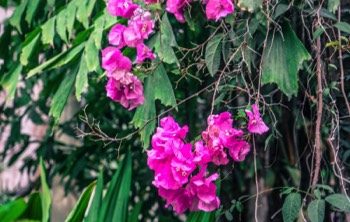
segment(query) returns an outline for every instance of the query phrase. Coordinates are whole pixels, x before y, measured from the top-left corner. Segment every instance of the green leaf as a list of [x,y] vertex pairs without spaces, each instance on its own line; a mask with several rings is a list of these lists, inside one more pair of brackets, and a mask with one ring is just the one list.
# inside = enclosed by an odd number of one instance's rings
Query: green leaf
[[77,202],[73,209],[70,213],[65,221],[66,222],[70,222],[83,221],[86,209],[88,206],[91,195],[95,187],[96,183],[97,182],[93,182],[85,189],[80,197]]
[[170,23],[168,18],[167,13],[164,13],[160,27],[160,29],[156,42],[154,46],[155,47],[155,51],[157,54],[160,60],[169,64],[173,64],[174,63],[178,64],[179,63],[172,47],[177,47],[177,45],[173,30]]
[[337,209],[347,212],[350,212],[350,202],[346,196],[342,194],[333,194],[331,195],[330,195],[325,198],[326,202],[330,204]]
[[32,23],[32,20],[34,16],[36,11],[37,11],[40,1],[41,0],[30,0],[28,3],[27,10],[26,14],[25,19],[29,25]]
[[334,23],[334,27],[338,28],[339,29],[343,32],[350,34],[350,24],[345,22],[339,22],[335,24]]
[[57,16],[56,21],[56,29],[57,33],[63,41],[67,44],[68,44],[67,33],[67,15],[66,10],[62,10]]
[[262,0],[238,0],[238,4],[237,4],[239,8],[241,8],[243,10],[248,10],[246,11],[253,12],[259,10],[262,4]]
[[132,173],[132,162],[130,150],[128,149],[123,161],[120,164],[110,183],[108,190],[102,204],[99,219],[99,221],[107,222],[122,221],[127,221],[128,213],[129,194],[130,192]]
[[85,57],[84,54],[81,58],[80,63],[79,71],[78,71],[75,83],[76,90],[75,93],[77,100],[80,101],[81,99],[81,94],[88,84],[88,71]]
[[152,76],[154,80],[154,86],[158,86],[154,88],[154,97],[155,99],[159,99],[162,103],[163,104],[167,106],[174,106],[176,105],[176,101],[174,93],[173,88],[167,74],[163,64],[161,63],[156,69],[152,75]]
[[15,200],[4,204],[5,205],[0,206],[0,214],[1,222],[11,222],[19,218],[21,215],[25,210],[27,206],[23,198],[20,198]]
[[328,10],[334,14],[336,10],[337,10],[340,3],[340,0],[328,0]]
[[[156,87],[153,86],[155,86],[152,77],[148,77],[144,85],[144,95],[145,99],[144,104],[138,107],[136,111],[132,120],[132,122],[137,128],[142,129],[140,133],[141,135],[141,140],[143,143],[144,150],[148,148],[150,143],[150,137],[154,130],[156,126],[156,121],[154,120],[148,122],[150,119],[155,117],[156,113],[154,91]],[[143,126],[147,123],[149,123],[145,126]]]
[[286,222],[292,222],[297,218],[299,211],[301,207],[301,195],[298,193],[292,193],[288,195],[283,205],[282,209],[283,221]]
[[101,171],[97,181],[97,185],[95,189],[92,202],[90,206],[89,212],[85,220],[83,221],[88,222],[94,222],[98,221],[98,217],[100,208],[102,201],[103,183],[103,172]]
[[3,81],[2,79],[1,84],[7,91],[7,97],[5,107],[9,101],[14,98],[14,97],[19,79],[22,69],[22,65],[20,64],[15,64],[10,70],[8,74],[4,76]]
[[87,13],[88,17],[90,17],[96,3],[96,0],[89,0],[87,8]]
[[66,10],[67,10],[67,23],[66,28],[68,32],[68,39],[70,39],[72,35],[74,27],[74,25],[76,14],[77,9],[75,1],[73,1],[69,3]]
[[308,215],[309,218],[311,222],[322,222],[324,221],[325,213],[325,201],[323,200],[313,200],[309,205],[307,209]]
[[50,216],[51,200],[51,195],[50,190],[47,183],[46,177],[45,166],[42,157],[40,157],[40,175],[42,191],[42,196],[41,200],[43,217],[42,218],[42,222],[46,222],[50,221]]
[[65,106],[73,86],[78,69],[78,67],[76,67],[70,72],[72,73],[65,73],[65,76],[58,89],[54,95],[50,106],[50,110],[49,115],[53,116],[55,121],[55,125],[58,124],[60,117]]
[[81,1],[76,1],[77,7],[77,14],[76,16],[78,21],[82,23],[85,29],[87,29],[89,24],[87,23],[89,23],[87,13],[88,15],[87,2],[86,0],[79,0]]
[[222,49],[221,44],[223,37],[222,33],[218,34],[211,39],[209,41],[206,47],[205,54],[205,59],[207,67],[211,76],[214,76],[217,72],[219,68],[221,59],[221,53]]
[[313,34],[313,40],[316,40],[323,32],[324,34],[324,28],[320,27],[321,28],[316,29],[314,33]]
[[29,71],[27,75],[27,78],[29,78],[38,73],[42,71],[51,69],[59,67],[66,64],[75,58],[80,51],[84,48],[85,44],[83,43],[81,44],[71,48],[66,51],[59,54],[50,59],[37,67]]
[[39,192],[33,192],[29,197],[29,198],[25,212],[21,215],[21,221],[23,221],[22,219],[27,219],[41,221],[42,219],[42,213],[41,198]]
[[42,32],[42,43],[45,44],[51,44],[49,45],[53,46],[53,42],[55,31],[55,21],[56,17],[52,17],[41,26]]
[[32,56],[32,55],[39,43],[40,35],[40,28],[37,28],[27,36],[23,46],[22,51],[20,56],[20,60],[21,64],[25,66],[28,65],[29,60]]
[[140,201],[136,203],[132,211],[129,216],[128,221],[129,222],[137,222],[139,221],[138,217],[141,211],[143,202],[141,201]]
[[55,6],[55,0],[47,0],[48,6],[52,8]]
[[16,27],[19,32],[22,33],[21,26],[21,21],[23,17],[23,14],[27,5],[28,1],[29,0],[23,0],[21,4],[15,8],[15,10],[12,16],[9,21],[12,26]]
[[285,93],[290,99],[292,95],[296,95],[298,91],[298,72],[301,67],[303,62],[311,58],[308,52],[298,38],[292,29],[289,24],[282,25],[283,31],[283,36],[281,36],[280,32],[270,33],[267,43],[267,46],[264,53],[263,62],[262,84],[271,83],[276,83],[283,93]]
[[277,20],[276,19],[287,11],[288,11],[289,7],[289,5],[287,4],[280,3],[280,5],[279,3],[274,11],[273,18],[273,20]]
[[99,51],[102,47],[101,45],[103,34],[103,29],[105,22],[105,17],[103,16],[99,16],[101,17],[97,18],[95,22],[94,21],[95,28],[91,36],[94,40],[96,46]]
[[87,67],[90,72],[98,71],[100,67],[100,63],[99,62],[100,58],[99,57],[99,52],[92,37],[90,37],[86,44],[84,56],[86,60]]

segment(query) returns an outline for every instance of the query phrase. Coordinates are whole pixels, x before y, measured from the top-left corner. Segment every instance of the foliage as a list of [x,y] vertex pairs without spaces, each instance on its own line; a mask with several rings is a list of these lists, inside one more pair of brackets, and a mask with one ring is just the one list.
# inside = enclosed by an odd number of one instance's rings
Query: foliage
[[[134,111],[129,111],[106,97],[105,88],[107,79],[101,67],[101,50],[108,45],[108,32],[116,24],[127,24],[127,20],[108,14],[105,0],[0,0],[0,7],[14,10],[13,14],[0,25],[0,89],[7,92],[6,101],[0,103],[0,136],[9,131],[10,135],[0,150],[1,163],[6,159],[6,165],[14,165],[30,146],[37,145],[35,153],[24,160],[23,172],[40,172],[40,178],[29,185],[26,192],[0,193],[0,217],[2,221],[50,221],[52,201],[50,186],[55,176],[60,176],[67,192],[80,193],[80,198],[68,216],[66,221],[145,221],[149,220],[170,221],[254,221],[256,217],[261,221],[293,221],[304,218],[313,222],[350,220],[344,212],[350,212],[350,203],[348,194],[350,165],[350,107],[349,102],[350,60],[350,36],[349,2],[336,0],[322,1],[269,0],[265,1],[241,0],[235,1],[235,12],[217,22],[205,19],[205,9],[200,1],[195,1],[185,8],[185,23],[178,22],[174,16],[166,11],[166,3],[147,5],[138,1],[154,15],[156,23],[155,31],[145,43],[158,56],[154,61],[134,66],[133,73],[143,82],[145,102]],[[234,117],[234,126],[246,130],[249,123],[244,110],[257,103],[263,119],[270,129],[269,133],[259,136],[248,134],[245,139],[250,142],[252,149],[244,162],[231,162],[225,166],[211,166],[210,170],[219,171],[221,176],[220,208],[212,212],[201,212],[178,215],[167,208],[152,184],[153,172],[147,168],[146,150],[152,146],[151,138],[162,117],[171,115],[182,125],[188,125],[191,130],[188,143],[196,142],[207,125],[206,120],[209,115],[227,111]],[[49,126],[39,141],[21,131],[26,118],[38,126]],[[122,53],[135,61],[136,50],[126,47]]]

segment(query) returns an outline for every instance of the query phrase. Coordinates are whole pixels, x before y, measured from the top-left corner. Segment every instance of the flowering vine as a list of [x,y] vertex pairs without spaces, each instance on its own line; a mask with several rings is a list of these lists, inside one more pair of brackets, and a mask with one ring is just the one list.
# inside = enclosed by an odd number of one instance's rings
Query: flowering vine
[[[205,211],[211,211],[218,208],[220,204],[220,200],[216,195],[216,185],[212,182],[219,178],[218,172],[207,177],[207,168],[208,164],[212,163],[216,165],[227,165],[229,161],[227,153],[231,156],[234,161],[239,162],[243,161],[250,150],[250,145],[243,138],[244,131],[233,128],[233,121],[230,113],[224,112],[218,115],[210,115],[207,120],[208,126],[202,133],[202,140],[194,142],[194,151],[191,143],[185,143],[184,139],[189,130],[187,126],[180,127],[171,116],[161,119],[160,124],[152,138],[152,149],[147,151],[149,168],[155,171],[155,177],[153,183],[158,189],[158,193],[162,198],[166,199],[166,207],[172,205],[174,211],[180,214],[187,210],[194,211],[202,210]],[[257,105],[252,105],[253,113],[249,110],[245,110],[249,120],[247,129],[251,133],[261,134],[269,130],[269,129],[262,120]],[[193,173],[199,171],[198,175]]]

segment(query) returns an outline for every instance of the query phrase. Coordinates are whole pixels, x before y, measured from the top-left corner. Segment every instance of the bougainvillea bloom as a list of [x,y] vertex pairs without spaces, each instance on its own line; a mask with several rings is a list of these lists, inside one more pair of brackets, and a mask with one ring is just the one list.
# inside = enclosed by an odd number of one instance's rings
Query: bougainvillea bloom
[[183,23],[185,22],[184,11],[184,7],[187,5],[185,4],[190,2],[192,1],[180,0],[167,0],[166,5],[166,10],[174,15],[179,22]]
[[140,39],[148,39],[148,37],[153,31],[154,26],[154,22],[151,20],[129,20],[129,27],[132,27],[137,35],[138,35]]
[[120,24],[116,24],[110,31],[108,37],[110,45],[111,44],[117,46],[117,48],[122,48],[127,44],[124,42],[123,33],[126,27],[125,26]]
[[107,4],[107,9],[110,14],[114,16],[120,16],[124,18],[130,18],[133,14],[136,9],[140,7],[129,0],[109,0]]
[[102,68],[106,70],[107,72],[107,76],[108,76],[114,72],[122,72],[123,74],[126,72],[130,72],[132,65],[131,60],[127,57],[123,56],[121,52],[118,48],[110,46],[102,50]]
[[149,58],[148,59],[154,60],[156,56],[152,52],[145,44],[139,44],[136,46],[137,52],[136,63],[142,63],[145,59]]
[[246,113],[249,118],[248,128],[248,132],[249,131],[253,133],[256,133],[260,135],[269,130],[269,129],[263,121],[260,116],[259,110],[256,104],[251,105],[253,112],[249,110],[245,110]]
[[208,19],[210,19],[218,21],[220,18],[225,17],[229,14],[234,12],[234,6],[232,2],[232,0],[209,0],[206,6],[206,15]]
[[210,156],[209,149],[204,145],[202,140],[198,141],[197,141],[194,146],[195,146],[195,156],[193,160],[197,165],[202,165],[206,164],[210,162]]
[[247,142],[240,140],[235,142],[234,142],[230,148],[229,147],[229,152],[230,156],[234,159],[234,161],[240,162],[244,160],[246,156],[250,151],[250,146]]
[[131,110],[135,108],[139,105],[144,103],[143,87],[141,82],[137,77],[130,73],[126,73],[123,77],[118,80],[112,77],[109,80],[106,86],[107,94],[108,97],[117,102],[120,102],[122,106]]

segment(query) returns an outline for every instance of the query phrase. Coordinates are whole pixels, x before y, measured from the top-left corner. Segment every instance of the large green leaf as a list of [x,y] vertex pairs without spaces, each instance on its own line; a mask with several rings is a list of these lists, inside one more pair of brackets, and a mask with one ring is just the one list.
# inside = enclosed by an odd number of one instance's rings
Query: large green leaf
[[262,4],[262,0],[238,0],[238,7],[244,10],[246,10],[250,12],[253,12],[259,9],[260,9],[260,8]]
[[338,209],[346,212],[350,212],[350,202],[348,198],[345,195],[341,194],[333,194],[331,195],[330,195],[325,198],[326,202],[330,204],[334,207]]
[[350,34],[350,24],[345,22],[339,22],[335,24],[334,23],[334,27],[338,28],[339,29],[343,32]]
[[311,58],[308,52],[298,38],[288,23],[282,24],[282,28],[283,37],[280,32],[270,33],[264,53],[263,62],[262,84],[271,83],[276,83],[283,93],[285,93],[290,99],[292,95],[296,95],[298,91],[298,72],[301,67],[303,62]]
[[58,89],[54,95],[50,106],[50,110],[49,115],[53,116],[55,121],[55,125],[58,124],[60,117],[65,106],[71,91],[78,71],[78,67],[76,67],[70,72],[72,73],[66,73],[63,80],[60,85]]
[[301,195],[298,193],[292,193],[288,195],[284,202],[282,209],[283,221],[286,222],[293,222],[296,218],[298,215],[299,211],[301,207]]
[[211,39],[209,41],[206,47],[205,54],[205,59],[207,67],[211,76],[214,76],[217,72],[219,68],[221,59],[222,46],[221,48],[223,36],[220,32],[220,34],[218,34]]
[[156,69],[152,75],[153,79],[153,86],[157,86],[155,87],[154,88],[154,98],[160,100],[162,104],[166,105],[167,106],[172,106],[176,105],[176,101],[172,85],[169,79],[163,64],[161,63]]
[[27,7],[27,11],[26,14],[25,19],[29,25],[32,23],[32,20],[34,16],[36,11],[37,11],[39,4],[41,0],[30,0],[28,3]]
[[26,208],[26,204],[22,197],[20,198],[0,206],[0,218],[1,222],[11,222],[19,218]]
[[308,215],[309,218],[311,222],[322,222],[324,221],[325,213],[325,201],[323,200],[313,200],[309,205],[307,209]]
[[172,47],[177,47],[176,39],[175,38],[174,33],[168,18],[167,13],[165,13],[162,18],[162,20],[159,33],[157,37],[157,40],[154,46],[155,47],[155,51],[157,54],[160,60],[164,61],[166,63],[171,64],[175,63],[178,64],[178,61],[174,51]]
[[67,12],[66,10],[62,10],[56,17],[56,29],[57,33],[60,37],[66,44],[68,43],[67,34],[67,15],[68,17]]
[[22,65],[21,64],[17,64],[12,67],[7,75],[5,75],[1,82],[1,84],[7,91],[7,97],[5,107],[9,101],[14,97],[19,79],[22,69]]
[[80,60],[80,64],[75,83],[75,87],[76,89],[75,94],[78,101],[82,100],[81,99],[81,94],[88,84],[88,71],[86,61],[84,54],[83,54]]
[[99,52],[92,37],[90,37],[86,44],[84,56],[85,56],[87,66],[89,71],[92,72],[96,71],[95,72],[99,70],[100,66],[99,60],[100,60],[99,56]]
[[110,222],[123,221],[127,221],[128,213],[129,194],[130,192],[132,173],[132,160],[130,151],[128,149],[123,161],[119,164],[117,171],[113,177],[110,183],[108,190],[104,199],[103,200],[99,217],[99,222]]
[[72,35],[74,27],[75,20],[76,14],[77,9],[75,1],[73,1],[69,3],[66,10],[67,10],[67,21],[66,28],[68,32],[68,39],[70,39]]
[[102,201],[103,183],[103,172],[101,171],[97,181],[97,185],[95,189],[92,202],[90,206],[88,215],[87,216],[84,221],[87,222],[94,222],[98,221],[98,217],[100,208]]
[[[156,121],[154,120],[148,122],[151,118],[155,117],[156,113],[155,100],[154,94],[155,86],[152,78],[151,76],[146,79],[146,81],[144,85],[144,95],[145,99],[144,104],[138,107],[136,111],[132,120],[132,123],[136,126],[134,127],[140,128],[144,127],[141,131],[140,133],[141,135],[141,140],[143,143],[144,150],[148,148],[150,143],[150,137],[154,130],[156,126]],[[146,127],[143,126],[147,123],[149,123],[145,126]]]
[[29,60],[32,56],[32,55],[39,43],[40,35],[40,28],[38,28],[28,35],[23,45],[22,51],[20,56],[20,60],[21,64],[25,66],[28,65]]
[[40,176],[41,182],[42,196],[41,200],[42,208],[42,222],[46,222],[50,221],[50,214],[51,204],[52,198],[51,200],[51,195],[49,187],[47,183],[46,177],[45,166],[42,157],[40,159]]
[[85,189],[77,202],[73,209],[70,213],[65,221],[68,222],[74,222],[83,221],[86,209],[88,206],[91,195],[96,185],[96,182],[93,182]]
[[77,5],[77,14],[76,16],[78,21],[80,21],[83,25],[86,30],[88,27],[88,15],[87,17],[88,11],[87,0],[78,0],[80,1],[75,1]]
[[21,220],[24,219],[36,220],[41,221],[42,219],[42,209],[40,193],[38,192],[33,192],[29,197],[29,199],[27,203],[27,207],[25,211],[21,216]]
[[28,1],[29,0],[23,0],[20,5],[16,7],[14,12],[11,18],[10,19],[10,24],[15,27],[17,28],[17,29],[20,33],[22,32],[21,27],[21,22],[23,18],[23,14],[26,8]]
[[42,43],[45,44],[51,44],[49,45],[53,46],[53,42],[55,31],[55,21],[56,17],[54,16],[48,20],[41,26],[42,32]]

